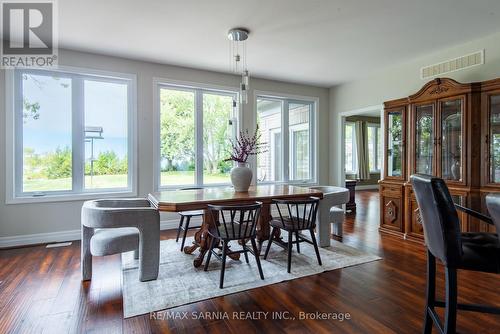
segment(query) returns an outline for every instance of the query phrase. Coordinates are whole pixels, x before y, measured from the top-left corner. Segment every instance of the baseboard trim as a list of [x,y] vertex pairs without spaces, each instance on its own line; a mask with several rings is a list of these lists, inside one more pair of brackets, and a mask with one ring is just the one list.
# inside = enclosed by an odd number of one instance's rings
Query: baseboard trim
[[[78,230],[71,230],[54,232],[33,234],[20,235],[5,237],[0,237],[0,249],[33,245],[57,242],[61,242],[72,241],[81,239],[81,232],[78,228]],[[179,220],[167,220],[160,222],[160,230],[176,229],[178,226]]]

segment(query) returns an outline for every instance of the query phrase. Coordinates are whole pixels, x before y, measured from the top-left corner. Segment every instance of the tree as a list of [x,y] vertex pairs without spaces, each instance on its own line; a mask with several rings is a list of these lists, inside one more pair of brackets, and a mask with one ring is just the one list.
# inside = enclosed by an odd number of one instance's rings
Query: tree
[[47,178],[52,179],[64,178],[71,177],[72,173],[72,152],[70,148],[66,146],[66,147],[62,149],[58,147],[55,152],[48,153],[43,159],[42,162]]
[[94,175],[115,175],[120,173],[120,161],[118,157],[114,151],[107,151],[105,152],[101,152],[98,157],[94,162]]
[[40,110],[40,106],[39,102],[31,103],[25,98],[23,100],[23,121],[26,123],[27,119],[31,118],[35,120],[39,119],[40,115],[39,110]]
[[181,160],[194,161],[194,106],[192,93],[188,92],[169,90],[162,90],[160,95],[161,117],[161,157],[167,161],[167,170],[172,170],[174,160],[180,161]]
[[[31,103],[25,96],[23,99],[23,118],[24,122],[31,118],[35,120],[39,119],[40,115],[40,106],[39,102]],[[46,83],[39,80],[36,76],[28,74],[23,74],[23,81],[30,81],[34,83],[41,91]],[[66,88],[70,86],[65,83],[60,83],[61,87]],[[53,80],[58,81],[61,79],[57,77],[52,77]]]
[[228,123],[232,113],[232,98],[228,96],[215,95],[206,93],[203,97],[203,134],[204,160],[205,168],[209,173],[214,174],[220,172],[225,172],[231,168],[231,163],[222,161],[226,158],[231,147],[229,128]]
[[40,177],[43,171],[42,164],[42,158],[37,154],[33,148],[25,147],[23,151],[23,173],[26,179],[35,179]]
[[[123,159],[120,159],[117,154],[113,151],[107,151],[103,152],[100,152],[97,158],[94,162],[94,166],[93,175],[114,175],[127,174],[128,170],[128,159],[126,155]],[[85,164],[85,175],[91,175],[91,165],[89,160]]]

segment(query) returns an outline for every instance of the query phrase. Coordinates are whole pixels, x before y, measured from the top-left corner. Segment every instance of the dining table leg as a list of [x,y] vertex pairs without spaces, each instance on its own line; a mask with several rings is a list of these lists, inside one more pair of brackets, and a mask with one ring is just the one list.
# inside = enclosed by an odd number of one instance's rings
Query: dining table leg
[[[203,263],[206,254],[209,250],[212,238],[213,238],[208,232],[210,226],[215,225],[212,214],[208,210],[204,210],[203,221],[201,227],[195,232],[194,238],[193,245],[184,247],[184,253],[188,254],[192,254],[195,250],[199,248],[199,253],[193,261],[193,266],[196,268],[200,267]],[[236,253],[237,254],[228,254],[228,258],[229,257],[234,260],[239,260],[240,254]],[[221,248],[220,242],[215,248]]]
[[194,236],[194,240],[191,246],[185,246],[183,250],[185,254],[192,254],[196,249],[200,248],[200,254],[194,259],[193,264],[195,268],[201,266],[204,257],[209,247],[211,240],[207,240],[209,239],[208,229],[207,226],[208,226],[205,222],[207,218],[206,218],[204,214],[202,226],[196,231]]
[[[257,248],[259,255],[261,252],[263,241],[267,241],[271,232],[270,226],[270,222],[272,218],[271,211],[271,203],[263,203],[258,222],[257,229]],[[280,233],[280,229],[277,229],[276,235],[273,237],[279,238]]]

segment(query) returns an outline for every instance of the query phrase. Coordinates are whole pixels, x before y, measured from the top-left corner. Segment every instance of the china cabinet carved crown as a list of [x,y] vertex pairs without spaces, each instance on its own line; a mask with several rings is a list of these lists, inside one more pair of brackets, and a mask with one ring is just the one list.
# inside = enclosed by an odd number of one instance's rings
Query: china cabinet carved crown
[[[410,175],[417,173],[433,175],[443,178],[447,183],[454,201],[458,204],[474,207],[479,210],[484,206],[484,196],[490,192],[500,192],[500,78],[483,82],[465,84],[446,78],[437,78],[427,83],[416,93],[408,97],[384,102],[384,171],[380,186],[380,231],[402,236],[411,240],[423,240],[423,232],[417,205],[410,180]],[[476,220],[459,213],[462,231],[488,231],[488,227]]]

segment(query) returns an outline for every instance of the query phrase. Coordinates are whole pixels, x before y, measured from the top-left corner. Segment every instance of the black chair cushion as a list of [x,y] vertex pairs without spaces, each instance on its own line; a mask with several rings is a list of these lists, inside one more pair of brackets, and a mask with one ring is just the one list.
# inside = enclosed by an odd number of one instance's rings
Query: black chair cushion
[[[300,230],[303,225],[304,226],[307,226],[307,221],[304,222],[304,219],[299,219],[295,218],[291,219],[288,217],[283,217],[283,222],[279,219],[272,219],[269,224],[273,227],[277,227],[285,230],[290,231]],[[309,229],[309,227],[305,227],[307,228],[302,228],[303,229]],[[316,226],[312,226],[313,228]]]
[[229,222],[225,227],[223,223],[216,227],[214,226],[210,227],[208,233],[214,237],[223,239],[228,240],[234,240],[250,238],[252,236],[251,229],[251,223],[244,223],[240,224],[238,223],[234,223],[234,227]]
[[463,254],[459,266],[460,269],[493,273],[500,273],[500,247],[498,237],[496,234],[490,233],[461,233]]

